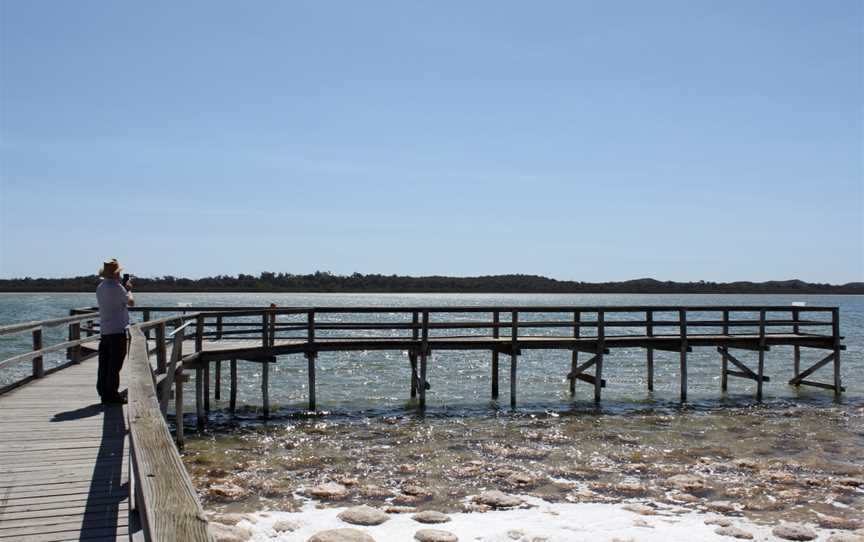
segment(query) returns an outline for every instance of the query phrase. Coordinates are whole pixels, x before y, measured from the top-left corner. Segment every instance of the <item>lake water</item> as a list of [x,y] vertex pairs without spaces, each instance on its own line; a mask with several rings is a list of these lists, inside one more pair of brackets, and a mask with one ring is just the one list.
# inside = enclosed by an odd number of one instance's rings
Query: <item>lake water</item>
[[[730,377],[729,394],[720,394],[720,357],[713,348],[695,349],[689,358],[689,403],[678,403],[678,356],[674,353],[655,352],[655,392],[646,391],[644,350],[614,350],[605,360],[603,404],[594,405],[592,387],[579,381],[575,398],[569,396],[565,376],[569,370],[570,353],[529,351],[520,357],[518,408],[508,408],[507,356],[502,356],[501,402],[489,400],[489,352],[436,352],[430,362],[426,413],[419,414],[408,398],[409,368],[405,352],[322,353],[318,360],[317,413],[307,413],[306,362],[302,355],[282,356],[270,374],[271,421],[260,420],[260,367],[239,361],[241,409],[235,417],[227,414],[225,401],[214,402],[209,429],[196,435],[192,417],[186,419],[189,442],[183,457],[207,507],[219,510],[292,510],[302,506],[305,488],[326,481],[341,481],[348,489],[347,502],[403,504],[458,511],[465,497],[487,488],[530,494],[552,502],[614,502],[631,498],[698,508],[716,501],[731,501],[753,520],[814,519],[817,513],[853,517],[862,513],[864,462],[864,296],[611,295],[265,294],[136,294],[137,305],[290,306],[331,306],[728,305],[823,305],[840,307],[844,345],[842,375],[847,391],[838,402],[829,391],[786,385],[792,373],[792,348],[773,348],[766,356],[765,402],[755,402],[755,382]],[[64,316],[70,308],[95,304],[94,294],[0,294],[0,324]],[[0,358],[29,349],[29,336],[0,337]],[[696,474],[703,486],[685,490],[668,481],[678,474]],[[26,364],[0,373],[0,385],[28,371]],[[814,380],[830,381],[830,367],[814,374]],[[46,333],[46,342],[63,334],[63,329]],[[756,359],[751,352],[740,357],[747,361]],[[52,356],[45,365],[61,361]]]

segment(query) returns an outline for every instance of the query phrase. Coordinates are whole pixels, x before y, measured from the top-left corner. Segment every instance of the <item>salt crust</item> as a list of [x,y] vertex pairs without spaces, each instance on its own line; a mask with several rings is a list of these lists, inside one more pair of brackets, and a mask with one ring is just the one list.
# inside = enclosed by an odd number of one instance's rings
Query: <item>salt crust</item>
[[[731,542],[735,539],[715,534],[716,525],[705,524],[704,519],[717,515],[693,511],[679,515],[643,516],[624,509],[621,504],[590,503],[550,503],[528,496],[522,496],[531,508],[481,513],[450,513],[451,521],[445,524],[446,530],[456,535],[463,541],[486,542],[514,542],[513,531],[520,531],[522,541],[530,541],[537,538],[552,542],[605,542],[636,540],[640,542],[695,541]],[[323,530],[351,527],[367,532],[378,542],[404,542],[411,539],[416,531],[427,527],[414,521],[409,515],[393,514],[385,524],[372,527],[348,525],[337,517],[346,507],[318,509],[315,503],[310,501],[298,513],[278,512],[266,512],[267,516],[251,514],[259,519],[256,524],[243,520],[240,525],[253,532],[252,542],[305,542],[314,534]],[[771,533],[771,526],[758,525],[741,518],[733,518],[735,525],[753,534],[756,540],[777,540]],[[290,520],[300,526],[296,531],[277,533],[271,526],[281,520]],[[828,531],[816,529],[822,537],[829,535]]]

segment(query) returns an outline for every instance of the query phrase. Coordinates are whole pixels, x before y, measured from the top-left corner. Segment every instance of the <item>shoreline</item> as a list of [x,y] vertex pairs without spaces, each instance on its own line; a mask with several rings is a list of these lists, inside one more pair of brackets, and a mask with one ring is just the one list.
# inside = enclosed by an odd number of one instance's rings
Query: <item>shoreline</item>
[[260,511],[250,514],[215,514],[211,517],[218,523],[220,519],[229,524],[223,531],[232,532],[253,542],[274,542],[307,541],[317,533],[333,529],[352,529],[366,533],[376,542],[402,542],[413,539],[416,532],[425,529],[444,531],[456,537],[433,539],[487,542],[621,542],[638,541],[642,542],[685,541],[728,541],[738,539],[765,541],[784,540],[774,530],[781,526],[789,527],[802,535],[798,540],[815,540],[822,542],[864,540],[864,531],[825,527],[812,524],[759,524],[732,512],[725,514],[706,512],[637,500],[621,504],[598,503],[549,503],[533,496],[518,495],[525,503],[513,509],[447,514],[448,522],[432,524],[421,523],[413,519],[414,513],[406,509],[403,513],[390,513],[381,525],[367,526],[354,524],[339,518],[348,507],[322,507],[309,499],[299,512]]

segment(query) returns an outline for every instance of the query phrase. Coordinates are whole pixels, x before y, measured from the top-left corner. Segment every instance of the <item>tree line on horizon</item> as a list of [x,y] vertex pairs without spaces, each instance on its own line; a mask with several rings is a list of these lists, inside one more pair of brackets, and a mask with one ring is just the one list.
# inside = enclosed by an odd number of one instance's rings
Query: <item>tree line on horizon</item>
[[[307,292],[380,293],[682,293],[777,294],[864,294],[864,281],[838,285],[823,283],[810,283],[799,280],[756,282],[741,281],[724,283],[707,281],[687,282],[661,281],[649,278],[612,282],[564,281],[536,275],[513,274],[470,277],[424,276],[407,276],[372,274],[337,275],[329,272],[320,271],[310,274],[301,274],[262,272],[258,275],[239,274],[235,276],[223,275],[193,279],[169,276],[147,278],[134,277],[134,290],[144,292]],[[93,275],[64,278],[24,278],[0,279],[0,292],[93,292],[101,279]]]

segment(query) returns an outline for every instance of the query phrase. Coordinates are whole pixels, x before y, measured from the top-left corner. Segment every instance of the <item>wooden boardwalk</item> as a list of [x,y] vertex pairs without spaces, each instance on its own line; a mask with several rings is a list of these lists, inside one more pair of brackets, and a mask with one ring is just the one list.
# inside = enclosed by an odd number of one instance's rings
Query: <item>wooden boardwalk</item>
[[50,542],[70,540],[105,541],[130,539],[129,461],[126,418],[123,405],[101,406],[95,389],[97,359],[88,359],[0,396],[0,541]]

